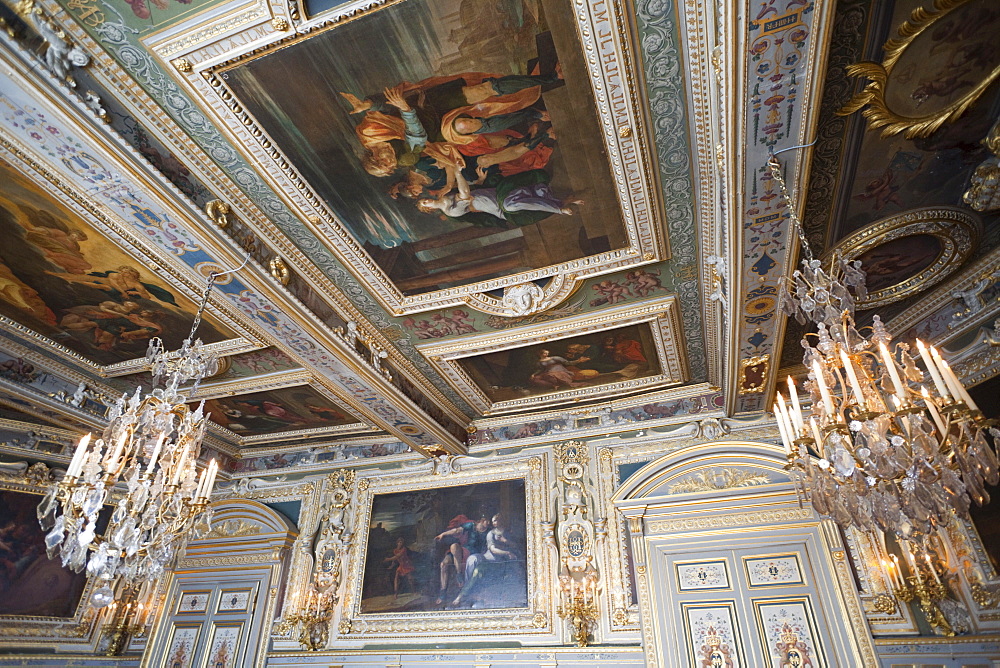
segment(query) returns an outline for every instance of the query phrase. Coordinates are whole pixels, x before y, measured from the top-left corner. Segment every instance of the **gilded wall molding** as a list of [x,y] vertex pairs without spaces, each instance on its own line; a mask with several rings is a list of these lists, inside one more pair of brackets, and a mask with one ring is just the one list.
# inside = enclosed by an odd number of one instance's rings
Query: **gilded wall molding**
[[[54,643],[79,646],[84,645],[82,651],[89,652],[93,650],[99,637],[97,623],[99,616],[89,603],[90,597],[97,584],[96,580],[88,579],[72,617],[66,618],[31,616],[0,616],[0,647],[29,647],[50,649]],[[23,462],[0,462],[0,490],[26,493],[38,496],[39,500],[49,489],[54,481],[64,472],[60,469],[53,469],[40,462],[33,463]]]
[[815,519],[814,511],[810,508],[783,508],[779,509],[728,514],[712,515],[689,518],[677,518],[666,520],[649,520],[646,524],[648,534],[660,534],[754,525],[795,522],[803,522]]

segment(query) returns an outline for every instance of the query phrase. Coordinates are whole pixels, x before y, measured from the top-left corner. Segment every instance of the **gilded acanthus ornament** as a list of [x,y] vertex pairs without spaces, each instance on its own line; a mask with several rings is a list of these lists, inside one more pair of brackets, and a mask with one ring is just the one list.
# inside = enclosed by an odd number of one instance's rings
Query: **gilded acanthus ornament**
[[205,208],[205,212],[212,220],[219,229],[226,229],[230,224],[229,216],[231,209],[230,205],[217,198],[206,203]]

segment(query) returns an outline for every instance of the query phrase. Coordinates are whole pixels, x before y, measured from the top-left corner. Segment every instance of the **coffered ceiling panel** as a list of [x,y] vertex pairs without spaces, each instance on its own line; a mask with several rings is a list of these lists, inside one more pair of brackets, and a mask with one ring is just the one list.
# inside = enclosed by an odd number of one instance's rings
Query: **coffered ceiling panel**
[[[522,316],[554,305],[568,295],[577,280],[666,257],[666,245],[648,158],[638,90],[626,84],[637,76],[629,58],[633,39],[623,19],[608,9],[576,15],[566,0],[490,2],[408,0],[371,7],[360,17],[323,16],[287,36],[277,31],[259,40],[260,25],[253,21],[220,37],[215,21],[191,21],[144,40],[151,50],[176,68],[185,87],[284,198],[301,221],[350,268],[391,312],[402,314],[462,303],[491,312]],[[488,293],[504,288],[519,295],[501,301]]]

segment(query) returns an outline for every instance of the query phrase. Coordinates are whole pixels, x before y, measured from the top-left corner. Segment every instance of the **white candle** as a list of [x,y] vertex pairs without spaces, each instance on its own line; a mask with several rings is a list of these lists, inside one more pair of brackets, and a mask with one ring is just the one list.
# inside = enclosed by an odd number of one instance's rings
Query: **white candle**
[[942,418],[927,390],[926,386],[921,386],[921,393],[924,399],[925,404],[935,423],[943,438],[948,432]]
[[105,466],[109,471],[116,464],[121,455],[129,435],[128,429],[124,429],[121,434],[115,447],[115,448],[105,462]]
[[939,585],[942,584],[940,580],[933,565],[930,555],[925,553],[924,558],[933,577],[936,583]]
[[938,368],[946,386],[951,394],[950,400],[956,403],[962,400],[961,394],[956,389],[953,384],[952,379],[949,374],[950,368],[944,360],[936,348],[930,347],[930,353]]
[[791,442],[787,435],[779,403],[775,403],[774,408],[774,412],[776,419],[776,423],[778,427],[786,454],[786,456],[790,456],[792,452]]
[[78,477],[84,461],[86,452],[92,437],[92,433],[86,433],[80,440],[67,470],[67,476],[72,477]]
[[804,428],[804,423],[802,418],[800,402],[799,404],[797,389],[793,379],[790,375],[787,380],[789,388],[791,405],[791,416],[796,428],[798,434],[801,434]]
[[196,490],[192,498],[196,501],[200,499],[204,496],[204,489],[207,478],[208,477],[209,467],[207,466],[201,470]]
[[916,560],[914,551],[911,543],[907,542],[906,549],[903,554],[906,556],[917,582],[922,584],[923,580],[921,573]]
[[844,349],[840,349],[840,355],[849,383],[855,396],[858,407],[862,409],[866,407],[865,398],[851,360]]
[[917,339],[916,343],[920,355],[934,383],[937,392],[945,402],[949,402],[950,395],[937,367],[926,346],[921,340]]
[[884,364],[889,374],[895,390],[895,394],[899,397],[901,401],[905,402],[906,397],[903,385],[898,373],[895,362],[884,342],[879,342],[879,348]]
[[903,584],[902,578],[899,567],[898,559],[896,555],[891,555],[892,564],[893,568],[893,574],[896,584],[897,588],[902,588]]
[[178,459],[175,469],[171,478],[170,485],[177,485],[184,467],[189,452],[189,448],[184,448],[181,453],[180,457]]
[[978,407],[967,392],[963,384],[958,378],[947,362],[941,359],[941,364],[944,371],[946,380],[953,386],[956,391],[956,395],[972,410],[979,410]]
[[210,496],[217,476],[218,470],[218,463],[214,458],[210,463],[210,473],[206,487],[206,496]]
[[166,436],[164,433],[161,433],[157,440],[152,453],[146,470],[147,474],[151,472],[157,460]]
[[821,458],[825,458],[825,449],[823,443],[823,438],[818,426],[817,421],[815,417],[811,417],[809,422],[812,433],[816,443],[817,452]]
[[812,368],[815,380],[819,389],[828,416],[831,421],[837,421],[839,417],[835,414],[833,401],[825,380],[823,370],[818,360],[814,359],[812,363]]
[[794,428],[792,424],[787,405],[783,396],[778,391],[776,405],[779,412],[776,413],[789,438],[789,443],[794,442],[795,438]]

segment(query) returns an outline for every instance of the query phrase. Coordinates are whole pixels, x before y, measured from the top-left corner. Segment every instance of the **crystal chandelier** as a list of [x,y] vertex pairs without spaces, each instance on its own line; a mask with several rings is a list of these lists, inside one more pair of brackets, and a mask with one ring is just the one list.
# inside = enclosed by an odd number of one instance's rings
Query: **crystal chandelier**
[[[792,377],[788,378],[788,401],[778,392],[774,410],[788,459],[787,469],[797,472],[802,491],[820,514],[831,517],[841,526],[894,535],[900,544],[924,543],[937,526],[948,523],[953,513],[967,517],[970,499],[980,505],[990,501],[985,485],[1000,482],[997,458],[986,437],[987,430],[996,439],[995,421],[986,419],[941,354],[918,340],[915,352],[907,342],[894,342],[878,316],[874,316],[870,337],[862,336],[854,321],[856,299],[865,298],[865,275],[858,260],[850,263],[835,257],[830,268],[814,258],[795,213],[776,157],[772,155],[767,164],[789,207],[790,219],[803,247],[802,267],[782,289],[782,308],[801,323],[813,322],[818,330],[802,340],[811,406],[805,410]],[[917,356],[927,371],[917,365]],[[815,346],[807,337],[815,335]]]
[[[142,397],[140,386],[131,397],[123,395],[109,411],[109,425],[96,440],[88,433],[80,441],[64,477],[52,486],[38,507],[38,518],[46,534],[45,543],[50,559],[59,554],[63,565],[77,572],[85,569],[102,583],[93,594],[91,604],[100,608],[113,601],[115,582],[125,583],[121,588],[133,591],[153,582],[172,567],[189,534],[208,531],[211,512],[206,508],[219,467],[214,459],[199,474],[197,464],[206,427],[203,403],[192,412],[179,388],[191,380],[195,389],[200,380],[218,370],[217,361],[195,336],[214,281],[224,273],[212,273],[209,278],[189,335],[177,352],[166,352],[161,338],[152,339],[146,354],[156,386],[163,377],[166,385]],[[98,535],[101,511],[108,503],[113,509],[102,535]]]

